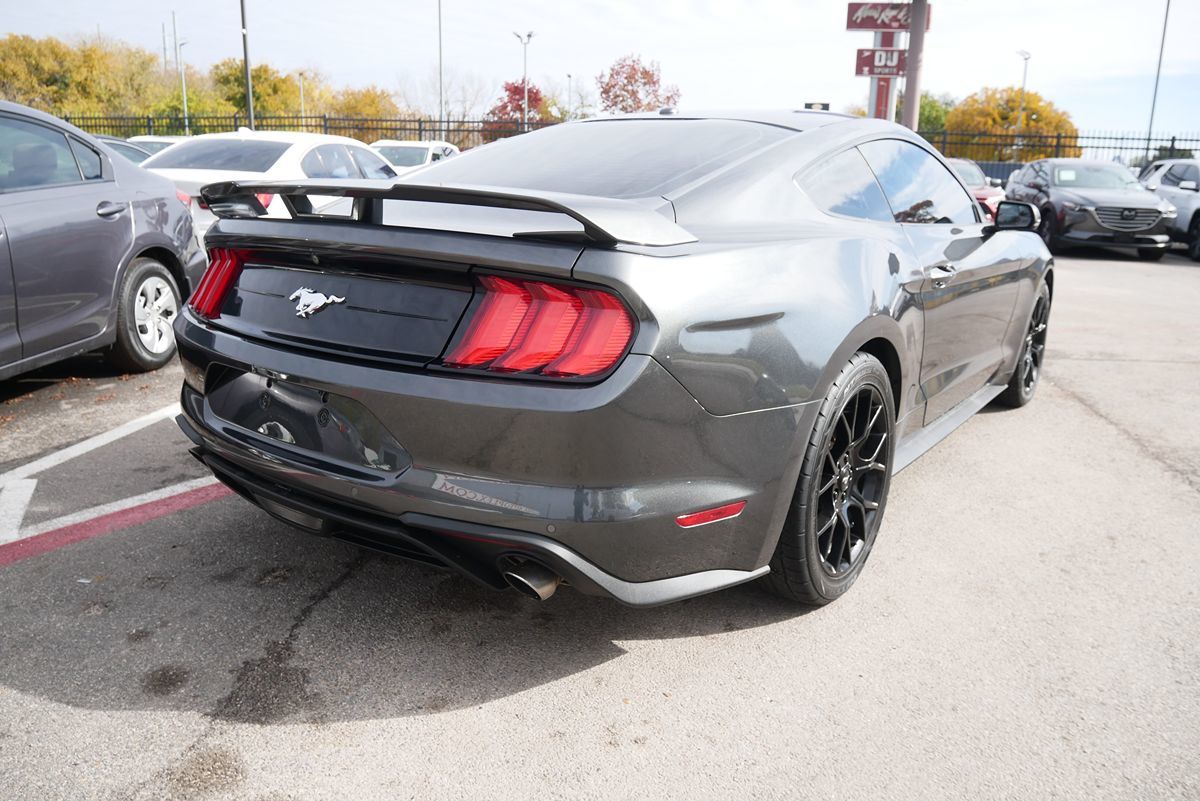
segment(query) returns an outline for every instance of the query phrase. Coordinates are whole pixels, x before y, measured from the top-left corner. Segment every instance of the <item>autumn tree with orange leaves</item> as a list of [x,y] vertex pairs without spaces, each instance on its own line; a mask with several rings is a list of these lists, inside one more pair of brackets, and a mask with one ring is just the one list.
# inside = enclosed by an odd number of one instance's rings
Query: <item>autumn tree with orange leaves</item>
[[627,55],[614,62],[610,69],[597,77],[601,110],[607,113],[625,113],[656,110],[663,107],[676,105],[680,98],[680,90],[676,85],[663,86],[658,62],[643,63],[638,55]]

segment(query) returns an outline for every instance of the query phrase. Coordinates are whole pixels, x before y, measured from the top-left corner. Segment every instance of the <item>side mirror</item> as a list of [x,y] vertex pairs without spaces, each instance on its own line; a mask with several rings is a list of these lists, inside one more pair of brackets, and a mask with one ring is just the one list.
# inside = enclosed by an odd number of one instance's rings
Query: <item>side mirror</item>
[[1179,183],[1178,187],[1180,190],[1191,191],[1200,191],[1197,182],[1193,180],[1184,180]]
[[989,177],[987,180],[989,186],[996,187],[1002,186],[1003,184],[1001,180],[997,178]]
[[1002,200],[998,203],[993,224],[987,227],[987,234],[1002,230],[1036,231],[1040,225],[1041,220],[1039,210],[1033,204],[1017,201]]
[[1157,191],[1159,189],[1159,185],[1155,183],[1156,184],[1147,184],[1146,187],[1147,190],[1153,192]]

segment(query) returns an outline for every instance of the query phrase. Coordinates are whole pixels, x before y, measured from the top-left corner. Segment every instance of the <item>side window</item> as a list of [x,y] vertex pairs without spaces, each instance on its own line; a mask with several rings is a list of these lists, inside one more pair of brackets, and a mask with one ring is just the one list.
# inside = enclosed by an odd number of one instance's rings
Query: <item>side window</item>
[[338,144],[329,144],[316,147],[302,159],[301,167],[307,177],[337,179],[358,178],[363,177],[354,162],[351,158],[345,146]]
[[1181,180],[1189,180],[1195,182],[1200,186],[1200,168],[1194,164],[1188,166]]
[[1176,164],[1166,171],[1161,180],[1162,185],[1173,186],[1178,186],[1181,181],[1185,179],[1185,165],[1181,164]]
[[801,186],[818,207],[828,213],[864,219],[892,222],[893,217],[882,190],[863,157],[857,149],[852,148],[823,161],[817,168],[806,174],[800,182]]
[[48,127],[8,117],[0,117],[0,190],[7,191],[78,182],[81,180],[79,169],[64,134]]
[[102,178],[102,169],[100,155],[90,147],[71,137],[69,142],[85,180],[97,180]]
[[396,173],[382,158],[366,148],[352,147],[350,151],[356,163],[365,177],[371,179],[383,179],[396,177]]
[[861,145],[860,149],[877,178],[890,205],[897,223],[941,223],[968,224],[977,222],[974,200],[942,164],[924,150],[911,143],[900,140],[878,140]]

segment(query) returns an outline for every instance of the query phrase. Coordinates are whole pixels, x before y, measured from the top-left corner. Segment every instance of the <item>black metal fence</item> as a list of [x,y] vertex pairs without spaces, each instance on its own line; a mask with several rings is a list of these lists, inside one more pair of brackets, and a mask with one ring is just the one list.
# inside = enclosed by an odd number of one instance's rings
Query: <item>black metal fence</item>
[[[525,126],[519,121],[454,119],[436,120],[416,117],[384,118],[341,117],[323,114],[319,115],[278,115],[256,116],[255,127],[259,130],[310,132],[347,136],[368,142],[384,139],[417,140],[434,139],[447,141],[463,149],[552,124],[544,122],[530,122]],[[137,135],[166,135],[199,134],[234,131],[248,123],[246,117],[240,114],[189,116],[186,121],[182,116],[127,116],[66,114],[63,119],[88,132],[125,138]]]
[[[1043,135],[979,133],[958,131],[921,131],[922,135],[946,156],[968,158],[978,162],[990,177],[1004,178],[1028,161],[1048,157],[1081,157],[1118,162],[1136,168],[1155,158],[1188,157],[1200,153],[1200,133],[1169,135],[1126,132],[1082,132],[1075,134]],[[554,123],[459,119],[438,120],[411,116],[392,118],[347,117],[322,115],[273,115],[256,117],[257,130],[302,131],[342,135],[369,142],[381,139],[436,139],[448,141],[463,149]],[[180,116],[65,115],[66,120],[89,132],[124,137],[142,134],[179,135],[234,131],[247,123],[243,114],[190,116],[186,121]]]
[[1188,158],[1200,152],[1200,133],[1193,134],[1148,136],[1144,133],[1096,132],[1050,135],[993,134],[949,131],[921,131],[922,135],[946,156],[972,159],[978,163],[990,177],[1006,179],[1012,171],[1033,160],[1050,157],[1077,157],[1116,162],[1135,168],[1142,166],[1150,160],[1165,158]]

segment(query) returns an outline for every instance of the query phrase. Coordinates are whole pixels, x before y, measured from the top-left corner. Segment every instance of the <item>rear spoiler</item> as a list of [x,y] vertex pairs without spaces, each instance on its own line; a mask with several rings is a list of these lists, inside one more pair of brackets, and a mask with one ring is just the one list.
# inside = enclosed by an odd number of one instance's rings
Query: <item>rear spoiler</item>
[[395,183],[384,181],[313,180],[288,182],[270,181],[221,182],[204,186],[199,192],[212,212],[220,218],[243,218],[264,216],[267,211],[255,195],[264,194],[280,195],[293,218],[314,217],[310,196],[334,196],[355,198],[357,221],[382,224],[382,201],[392,199],[558,213],[573,219],[582,226],[582,232],[572,228],[555,231],[523,232],[514,236],[533,238],[584,239],[591,243],[606,245],[621,243],[650,246],[671,246],[697,241],[693,235],[657,211],[636,201],[548,192],[529,192],[489,187],[452,185],[448,186]]

